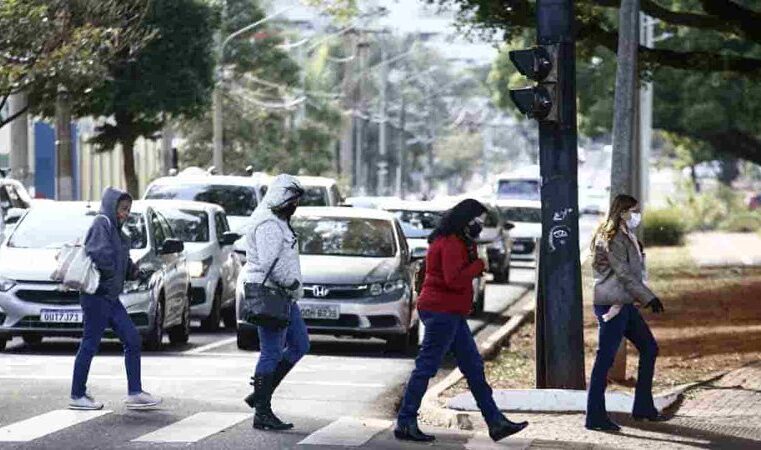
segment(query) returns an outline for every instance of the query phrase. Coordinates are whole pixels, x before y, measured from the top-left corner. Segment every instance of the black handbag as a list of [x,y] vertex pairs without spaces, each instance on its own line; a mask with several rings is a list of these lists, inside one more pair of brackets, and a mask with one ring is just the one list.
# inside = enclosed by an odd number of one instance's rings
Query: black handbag
[[276,258],[266,275],[262,283],[244,283],[244,297],[241,303],[241,316],[247,322],[255,325],[276,328],[284,328],[289,325],[292,302],[290,296],[283,288],[266,286],[266,283],[279,259],[280,258]]

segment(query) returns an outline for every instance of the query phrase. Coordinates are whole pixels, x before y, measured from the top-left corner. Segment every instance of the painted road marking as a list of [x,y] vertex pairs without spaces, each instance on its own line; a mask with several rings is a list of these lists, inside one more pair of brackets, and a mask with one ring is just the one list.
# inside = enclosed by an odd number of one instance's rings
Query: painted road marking
[[89,411],[61,410],[55,410],[18,422],[0,428],[0,442],[27,442],[59,431],[67,428],[108,414],[113,412],[109,410]]
[[299,445],[325,445],[355,447],[363,445],[377,434],[391,426],[392,422],[387,420],[367,418],[366,419],[347,417],[343,417],[316,431],[300,442]]
[[220,432],[237,424],[245,420],[252,418],[252,414],[240,413],[218,412],[202,412],[193,415],[171,425],[164,427],[135,439],[131,442],[176,443],[193,443]]

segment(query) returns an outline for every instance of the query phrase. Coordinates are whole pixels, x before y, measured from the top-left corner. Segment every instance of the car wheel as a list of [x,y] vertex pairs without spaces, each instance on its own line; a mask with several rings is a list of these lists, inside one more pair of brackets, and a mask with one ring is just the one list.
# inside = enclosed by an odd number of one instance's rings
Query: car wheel
[[222,309],[221,314],[223,323],[226,329],[231,330],[236,329],[237,325],[237,320],[235,312],[235,307],[234,306]]
[[218,330],[221,318],[221,289],[217,288],[214,295],[213,302],[210,314],[207,318],[201,321],[201,326],[204,331],[208,331],[212,332]]
[[250,350],[254,351],[259,349],[259,342],[258,333],[256,329],[251,329],[249,326],[244,328],[239,328],[237,331],[237,345],[239,349],[244,350]]
[[162,293],[157,303],[153,327],[149,331],[145,337],[143,342],[145,350],[156,351],[160,350],[163,340],[164,328],[163,293]]
[[43,336],[39,335],[23,335],[22,338],[24,343],[31,346],[33,345],[37,345],[41,343],[43,339]]
[[171,328],[168,332],[170,343],[176,345],[188,344],[190,332],[190,311],[189,300],[185,305],[183,313],[183,318],[181,323]]

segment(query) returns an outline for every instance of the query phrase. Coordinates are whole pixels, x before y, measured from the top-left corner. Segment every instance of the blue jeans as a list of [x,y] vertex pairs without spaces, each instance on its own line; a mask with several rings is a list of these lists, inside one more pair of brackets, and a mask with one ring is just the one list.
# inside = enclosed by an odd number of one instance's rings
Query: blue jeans
[[619,314],[606,323],[602,319],[602,315],[608,312],[611,306],[603,305],[594,305],[594,311],[599,323],[599,341],[597,353],[591,376],[588,394],[586,422],[587,426],[593,426],[605,423],[608,419],[605,403],[605,392],[607,384],[607,374],[612,365],[623,337],[629,339],[635,346],[640,354],[637,381],[633,409],[633,414],[637,416],[652,416],[658,412],[654,405],[652,393],[652,386],[656,358],[658,353],[658,346],[647,324],[635,306],[628,304],[623,307]]
[[80,299],[84,317],[84,328],[82,340],[75,359],[71,392],[71,398],[80,398],[85,395],[88,376],[92,359],[98,351],[101,340],[107,327],[111,328],[118,336],[124,348],[126,370],[128,381],[128,395],[134,395],[142,392],[141,381],[141,338],[139,334],[122,303],[117,299],[109,299],[103,296],[83,294]]
[[436,374],[447,352],[451,349],[454,353],[459,368],[464,375],[479,408],[487,424],[494,424],[503,417],[492,396],[492,390],[486,381],[483,362],[464,315],[426,311],[419,311],[419,315],[425,326],[424,339],[415,363],[415,368],[410,376],[398,415],[398,424],[403,425],[414,423],[417,419],[417,413],[430,379]]
[[284,359],[292,364],[296,364],[309,350],[310,344],[306,325],[302,317],[298,306],[295,302],[291,308],[290,322],[287,328],[279,328],[259,326],[258,331],[260,343],[260,356],[255,371],[255,375],[265,375],[273,373],[280,361]]

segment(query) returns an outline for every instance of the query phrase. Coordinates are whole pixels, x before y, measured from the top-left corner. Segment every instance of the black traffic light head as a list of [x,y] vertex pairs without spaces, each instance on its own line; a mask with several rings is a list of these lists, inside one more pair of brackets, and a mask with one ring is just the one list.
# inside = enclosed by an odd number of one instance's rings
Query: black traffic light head
[[543,81],[551,74],[555,66],[556,62],[550,52],[544,47],[534,47],[530,49],[509,51],[509,55],[510,59],[521,74],[534,81]]
[[555,120],[555,115],[553,110],[554,86],[541,86],[510,90],[510,96],[512,100],[518,108],[520,112],[529,117],[538,120]]

